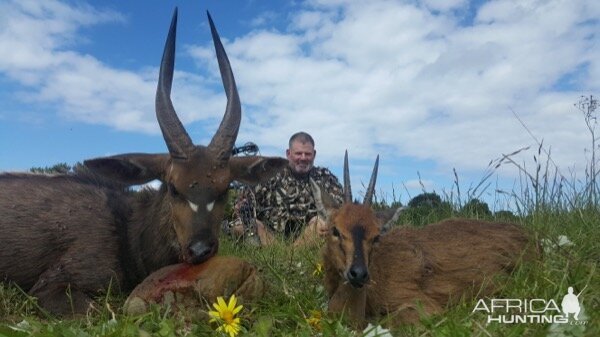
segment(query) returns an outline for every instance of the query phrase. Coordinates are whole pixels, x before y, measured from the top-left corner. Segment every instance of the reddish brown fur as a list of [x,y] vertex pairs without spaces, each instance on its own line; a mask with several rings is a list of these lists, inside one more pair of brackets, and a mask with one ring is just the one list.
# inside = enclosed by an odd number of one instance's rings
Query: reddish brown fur
[[[341,239],[329,234],[325,248],[326,262],[324,266],[326,271],[326,285],[339,283],[343,273],[351,265],[353,256],[352,254],[344,254],[341,252],[354,252],[354,246],[351,239],[350,228],[356,226],[362,226],[366,229],[365,240],[363,244],[364,251],[369,251],[372,240],[379,235],[379,229],[373,211],[368,207],[359,207],[359,205],[345,204],[338,210],[334,210],[329,217],[330,224],[341,224],[336,226],[340,231]],[[369,256],[367,253],[365,257],[367,265],[369,264]],[[335,280],[327,281],[331,276]],[[327,268],[332,268],[328,272]],[[327,287],[328,291],[331,288]]]
[[[412,228],[397,228],[381,236],[379,242],[372,244],[379,231],[379,222],[368,206],[345,204],[330,217],[330,224],[339,230],[341,240],[330,234],[324,251],[325,285],[330,298],[329,309],[333,312],[346,312],[349,317],[360,325],[366,320],[390,314],[392,324],[419,322],[419,307],[425,315],[442,313],[447,306],[465,297],[484,296],[495,290],[493,280],[509,274],[521,259],[522,254],[529,254],[526,250],[529,240],[523,229],[514,224],[500,223],[463,219],[450,219],[418,229]],[[355,251],[348,239],[351,228],[357,224],[367,227],[363,248],[366,253],[370,280],[363,288],[354,288],[342,275],[349,267],[351,256],[344,256],[341,247],[346,251]]]

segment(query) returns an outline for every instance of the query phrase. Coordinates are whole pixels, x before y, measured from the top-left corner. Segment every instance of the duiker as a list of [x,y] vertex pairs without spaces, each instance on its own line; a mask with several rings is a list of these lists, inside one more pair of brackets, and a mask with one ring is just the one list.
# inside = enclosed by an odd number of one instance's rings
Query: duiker
[[[84,161],[85,165],[93,174],[56,176],[7,173],[0,175],[0,280],[13,282],[38,298],[41,306],[56,314],[83,313],[95,294],[113,284],[124,291],[130,290],[150,273],[164,266],[180,262],[196,264],[207,260],[217,252],[219,225],[223,217],[228,185],[233,179],[252,184],[270,176],[288,164],[284,158],[244,157],[230,157],[241,121],[241,105],[230,64],[210,16],[209,21],[221,75],[227,98],[227,107],[219,128],[208,146],[195,146],[175,113],[170,97],[174,66],[177,13],[175,9],[163,54],[156,97],[156,114],[169,154],[126,154]],[[135,195],[100,181],[97,174],[126,185],[143,183],[156,179],[163,181],[159,191],[145,190]]]
[[[500,277],[509,275],[527,251],[530,241],[523,229],[516,225],[464,219],[450,219],[418,229],[414,228],[397,227],[384,234],[380,231],[383,221],[370,207],[377,175],[378,157],[362,204],[353,203],[349,180],[348,160],[346,152],[344,171],[345,202],[341,205],[334,205],[325,193],[321,197],[320,210],[326,214],[330,228],[323,254],[325,287],[329,296],[328,311],[336,313],[345,312],[349,319],[360,327],[366,320],[387,317],[391,325],[418,322],[421,316],[442,313],[448,305],[475,295],[484,296],[496,290],[495,281]],[[320,194],[319,187],[313,183],[314,194]]]

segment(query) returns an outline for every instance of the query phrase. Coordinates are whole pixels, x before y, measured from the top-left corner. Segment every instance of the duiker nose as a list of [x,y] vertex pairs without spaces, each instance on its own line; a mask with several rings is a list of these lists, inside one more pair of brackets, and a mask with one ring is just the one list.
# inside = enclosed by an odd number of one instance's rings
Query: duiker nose
[[353,287],[357,288],[361,288],[367,282],[369,278],[369,274],[367,268],[363,264],[359,265],[352,265],[349,271],[347,276],[350,283]]
[[218,243],[214,242],[197,241],[193,243],[188,247],[188,251],[190,260],[189,262],[193,264],[198,264],[204,262],[217,253],[218,249]]

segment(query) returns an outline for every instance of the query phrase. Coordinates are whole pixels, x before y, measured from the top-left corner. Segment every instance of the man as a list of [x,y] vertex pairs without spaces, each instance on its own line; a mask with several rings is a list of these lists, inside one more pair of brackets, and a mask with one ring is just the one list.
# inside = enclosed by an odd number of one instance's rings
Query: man
[[246,187],[241,193],[239,200],[236,204],[236,212],[240,217],[244,227],[239,224],[234,227],[233,232],[239,234],[242,230],[245,238],[259,245],[258,236],[261,245],[266,245],[271,243],[277,233],[294,240],[295,246],[313,242],[327,233],[328,229],[324,220],[317,217],[317,211],[309,181],[309,177],[314,180],[337,201],[341,203],[343,199],[342,187],[335,176],[328,169],[314,166],[316,153],[314,139],[307,132],[299,132],[291,136],[286,154],[289,164],[286,168],[265,183],[260,184],[253,187]]

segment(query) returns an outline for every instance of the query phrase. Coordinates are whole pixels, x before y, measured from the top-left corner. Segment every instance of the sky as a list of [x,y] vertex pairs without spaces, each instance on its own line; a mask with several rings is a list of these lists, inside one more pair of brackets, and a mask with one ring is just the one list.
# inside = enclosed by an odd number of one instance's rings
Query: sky
[[0,171],[22,171],[63,162],[71,164],[91,158],[131,152],[167,152],[155,118],[154,101],[159,64],[173,9],[179,7],[176,63],[172,97],[176,111],[196,144],[208,144],[223,116],[226,100],[218,71],[206,15],[210,11],[230,59],[243,105],[243,116],[237,145],[252,141],[260,147],[262,156],[284,156],[289,136],[300,130],[312,134],[316,142],[316,165],[329,167],[341,179],[344,150],[348,149],[353,189],[359,196],[368,180],[375,158],[379,153],[378,195],[406,202],[423,190],[440,193],[454,191],[455,171],[463,196],[489,174],[491,187],[476,191],[496,209],[504,207],[495,189],[510,191],[520,183],[516,164],[505,163],[494,169],[495,160],[520,149],[527,148],[512,157],[517,165],[533,171],[540,141],[561,174],[581,178],[590,156],[591,139],[580,111],[574,105],[583,96],[600,95],[600,2],[593,0],[498,0],[494,1],[436,0],[406,1],[290,0],[74,1],[0,0]]

